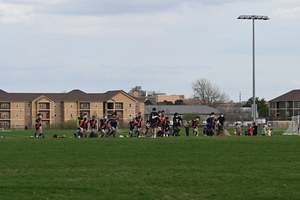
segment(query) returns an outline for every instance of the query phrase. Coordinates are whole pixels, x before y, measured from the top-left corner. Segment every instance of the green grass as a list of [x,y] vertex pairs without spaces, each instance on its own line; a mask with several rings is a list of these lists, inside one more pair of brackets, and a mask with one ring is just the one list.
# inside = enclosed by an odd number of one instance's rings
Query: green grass
[[[78,139],[73,137],[74,131],[60,131],[44,130],[46,138],[42,139],[38,138],[34,139],[30,138],[32,131],[22,131],[0,132],[7,139],[0,139],[0,199],[7,199],[263,199],[299,199],[300,159],[299,136],[281,136],[282,130],[278,130],[273,137],[261,136],[253,137],[249,136],[227,137],[193,137],[147,138],[92,138]],[[67,136],[67,138],[51,138],[54,134]],[[181,135],[185,135],[183,129]]]

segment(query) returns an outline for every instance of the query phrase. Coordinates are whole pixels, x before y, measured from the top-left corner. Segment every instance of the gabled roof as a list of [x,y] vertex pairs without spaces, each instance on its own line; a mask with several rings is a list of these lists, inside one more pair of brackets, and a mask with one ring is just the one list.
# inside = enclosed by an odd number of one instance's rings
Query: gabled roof
[[272,101],[300,101],[300,90],[293,90],[289,92],[282,95],[271,100],[270,99],[270,103]]
[[146,105],[145,104],[144,109],[145,114],[150,114],[152,110],[153,107],[155,107],[157,111],[162,110],[164,110],[166,114],[173,114],[176,112],[180,114],[191,114],[208,115],[212,112],[216,112],[214,113],[216,114],[220,113],[220,111],[211,107],[204,105]]
[[86,101],[89,102],[98,101],[103,102],[107,101],[111,99],[118,94],[121,93],[131,99],[135,101],[139,101],[134,97],[133,97],[122,90],[108,91],[104,93],[86,93],[78,89],[73,90],[67,93],[8,93],[0,89],[0,101],[24,101],[29,102],[34,100],[42,96],[44,96],[56,102],[62,102],[69,101],[82,102]]

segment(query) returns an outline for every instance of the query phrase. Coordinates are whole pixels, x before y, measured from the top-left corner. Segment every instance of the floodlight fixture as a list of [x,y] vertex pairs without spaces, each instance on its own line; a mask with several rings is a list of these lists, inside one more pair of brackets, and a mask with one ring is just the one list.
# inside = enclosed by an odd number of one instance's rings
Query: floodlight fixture
[[250,19],[255,20],[269,20],[271,19],[267,16],[257,15],[241,15],[236,19],[248,19],[252,20]]
[[268,16],[256,15],[241,15],[236,19],[245,19],[252,20],[253,32],[253,99],[252,112],[253,122],[256,122],[256,116],[257,110],[256,103],[255,86],[255,20],[269,20],[269,18]]

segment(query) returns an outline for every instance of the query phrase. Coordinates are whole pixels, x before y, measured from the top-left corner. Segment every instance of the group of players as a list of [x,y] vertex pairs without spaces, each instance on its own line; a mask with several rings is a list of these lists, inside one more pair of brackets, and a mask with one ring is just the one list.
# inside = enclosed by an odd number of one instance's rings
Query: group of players
[[[97,131],[97,127],[98,120],[94,117],[96,116],[92,116],[92,119],[88,119],[87,114],[81,113],[77,118],[77,122],[78,132],[73,135],[77,138],[85,137],[95,137],[99,136],[94,132]],[[109,120],[107,115],[104,115],[103,118],[99,120],[100,124],[99,129],[100,137],[108,136],[109,137],[115,137],[118,124],[118,121],[119,117],[118,117],[115,112]],[[110,130],[109,134],[105,133],[107,128],[109,124]],[[88,130],[90,127],[91,132],[89,136],[88,135]]]
[[[179,133],[183,125],[183,120],[176,111],[171,121],[168,116],[166,116],[164,110],[160,111],[156,111],[156,108],[153,108],[151,113],[146,121],[145,129],[142,128],[143,118],[141,111],[138,115],[129,122],[129,133],[128,137],[146,137],[150,129],[150,137],[154,138],[159,137],[180,136]],[[95,137],[99,136],[95,133],[98,127],[98,121],[93,115],[92,119],[88,119],[87,114],[81,113],[77,118],[78,132],[74,134],[75,137]],[[100,137],[115,137],[117,129],[119,117],[114,112],[111,118],[110,118],[105,114],[102,119],[99,120],[99,131]],[[218,128],[217,135],[221,135],[225,119],[222,114],[217,120],[214,116],[214,113],[211,113],[211,116],[207,119],[207,123],[204,128],[206,136],[213,136],[215,128]],[[198,128],[200,117],[198,116],[187,124],[187,125],[192,127],[194,136],[198,136],[199,133]],[[90,135],[88,136],[88,132],[89,128],[91,131]]]
[[[142,129],[143,117],[141,112],[137,113],[139,114],[129,122],[129,137],[140,137],[142,132],[142,137],[146,137],[149,129],[151,130],[150,136],[153,138],[159,137],[180,136],[179,134],[183,121],[181,117],[177,112],[173,115],[172,124],[169,117],[165,115],[165,111],[164,110],[156,112],[156,108],[153,108],[148,119],[146,121],[146,125],[145,129]],[[99,120],[99,129],[98,126],[98,121],[93,115],[92,119],[88,119],[87,114],[81,113],[77,118],[77,122],[78,132],[73,135],[77,138],[83,137],[98,137],[98,135],[94,132],[98,130],[101,137],[115,137],[119,118],[116,113],[113,113],[112,117],[108,119],[108,116],[105,114],[102,119]],[[218,136],[222,135],[222,132],[225,120],[225,117],[221,114],[217,120],[214,116],[214,113],[211,113],[210,117],[207,119],[207,123],[204,127],[204,132],[203,132],[205,136],[213,136],[216,126],[217,128],[217,134]],[[191,126],[193,130],[194,136],[199,136],[198,128],[200,117],[198,116],[185,126]],[[42,115],[38,114],[36,121],[36,129],[34,137],[36,137],[38,131],[40,132],[39,136],[42,135]],[[91,131],[90,135],[88,136],[88,132],[89,128]]]

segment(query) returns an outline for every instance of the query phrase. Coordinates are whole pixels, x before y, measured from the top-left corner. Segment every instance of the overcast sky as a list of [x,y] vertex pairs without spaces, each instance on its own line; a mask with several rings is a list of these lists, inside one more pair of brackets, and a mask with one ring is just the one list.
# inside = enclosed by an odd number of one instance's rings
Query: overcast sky
[[56,93],[78,89],[90,93],[98,93],[121,89],[127,92],[133,87],[141,85],[143,90],[166,92],[168,95],[183,94],[189,99],[193,93],[190,83],[200,78],[207,78],[230,96],[233,101],[239,101],[239,92],[243,101],[252,98],[252,22],[248,20],[237,20],[238,15],[267,15],[272,20],[264,21],[255,21],[256,59],[256,96],[270,100],[291,90],[300,88],[300,0],[42,0],[0,0],[0,54],[1,80],[0,89],[9,92],[52,92]]

